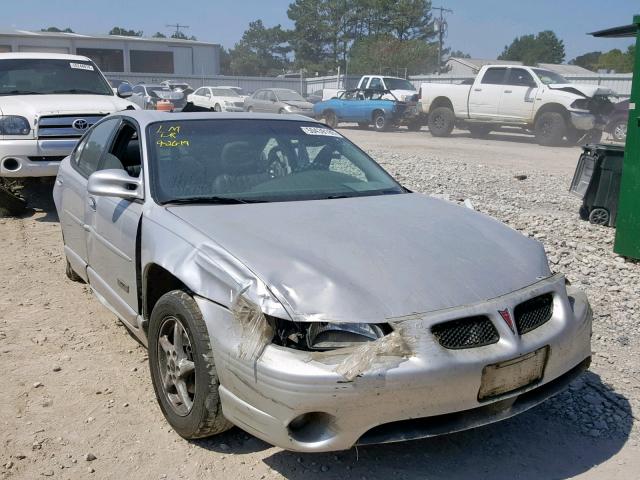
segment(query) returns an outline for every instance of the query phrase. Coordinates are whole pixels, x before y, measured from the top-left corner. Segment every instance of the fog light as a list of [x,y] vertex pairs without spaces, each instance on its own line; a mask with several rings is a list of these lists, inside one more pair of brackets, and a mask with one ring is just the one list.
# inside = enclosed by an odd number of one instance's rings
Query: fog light
[[288,428],[289,434],[295,440],[302,443],[313,443],[329,439],[335,436],[337,432],[337,427],[335,423],[335,417],[329,414],[322,412],[309,412],[298,416],[289,423]]
[[20,168],[20,164],[18,160],[14,158],[8,158],[3,161],[3,167],[5,170],[12,171],[16,171]]

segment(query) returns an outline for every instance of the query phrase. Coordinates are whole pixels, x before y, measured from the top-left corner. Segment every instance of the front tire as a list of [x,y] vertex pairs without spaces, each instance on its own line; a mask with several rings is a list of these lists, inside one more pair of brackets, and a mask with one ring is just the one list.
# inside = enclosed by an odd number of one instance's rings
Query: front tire
[[613,125],[611,129],[611,133],[614,140],[621,142],[625,142],[627,133],[627,120],[617,120]]
[[24,198],[23,198],[18,194],[14,185],[4,179],[0,178],[0,217],[6,217],[19,216],[23,214],[27,211],[27,204]]
[[450,135],[454,128],[455,124],[455,114],[449,107],[438,107],[430,112],[428,122],[429,129],[432,135],[436,137],[446,137]]
[[563,115],[557,112],[545,112],[538,117],[535,123],[535,134],[538,144],[544,146],[557,146],[561,145],[563,139],[567,133],[567,124]]
[[215,104],[214,109],[215,112],[221,112],[222,110],[221,106],[219,104]]
[[200,311],[194,299],[184,291],[174,290],[162,296],[154,306],[151,316],[148,335],[150,372],[157,400],[167,421],[181,437],[188,439],[196,439],[220,433],[233,426],[223,416],[218,390],[219,383],[208,332]]
[[391,125],[389,119],[385,116],[384,112],[378,111],[374,112],[373,119],[374,130],[381,132],[389,130]]

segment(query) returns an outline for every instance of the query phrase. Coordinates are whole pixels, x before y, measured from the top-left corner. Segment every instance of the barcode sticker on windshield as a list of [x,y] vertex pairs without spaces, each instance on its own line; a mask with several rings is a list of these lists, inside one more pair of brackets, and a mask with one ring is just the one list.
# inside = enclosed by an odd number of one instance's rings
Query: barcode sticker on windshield
[[309,135],[329,136],[334,137],[343,137],[339,133],[332,130],[326,128],[314,127],[306,127],[301,127],[302,131]]
[[70,64],[69,64],[71,68],[75,69],[79,69],[91,71],[94,71],[94,67],[92,65],[76,63],[71,62]]

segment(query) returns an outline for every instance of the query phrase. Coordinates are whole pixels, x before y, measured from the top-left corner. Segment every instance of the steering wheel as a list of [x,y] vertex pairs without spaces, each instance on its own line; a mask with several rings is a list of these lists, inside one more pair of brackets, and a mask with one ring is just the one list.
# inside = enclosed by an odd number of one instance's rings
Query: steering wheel
[[283,148],[276,146],[270,150],[267,158],[268,168],[268,173],[271,178],[277,178],[285,176],[292,172],[289,164],[289,160]]

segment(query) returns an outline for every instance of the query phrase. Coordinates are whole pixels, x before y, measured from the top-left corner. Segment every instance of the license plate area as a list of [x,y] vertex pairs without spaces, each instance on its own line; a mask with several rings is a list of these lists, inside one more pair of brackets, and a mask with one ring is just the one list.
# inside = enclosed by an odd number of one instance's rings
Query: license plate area
[[513,359],[485,366],[482,373],[481,385],[478,394],[478,401],[485,401],[526,388],[539,382],[543,377],[549,350],[548,345],[537,350]]

